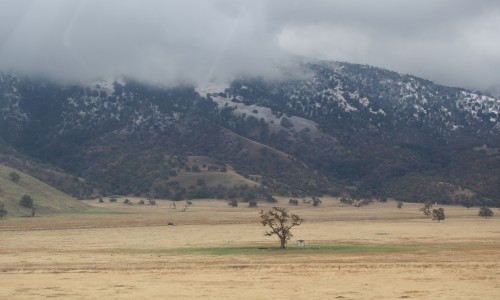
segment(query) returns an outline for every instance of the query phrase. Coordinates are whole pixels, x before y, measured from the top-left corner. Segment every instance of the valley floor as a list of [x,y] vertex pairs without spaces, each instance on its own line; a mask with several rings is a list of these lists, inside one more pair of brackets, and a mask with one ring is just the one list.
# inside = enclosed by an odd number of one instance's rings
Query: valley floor
[[[41,216],[33,218],[10,218],[0,221],[0,299],[40,299],[49,298],[72,299],[276,299],[421,299],[498,299],[500,292],[500,220],[497,209],[492,219],[477,218],[477,208],[468,209],[445,205],[446,220],[439,223],[421,216],[419,204],[406,204],[399,211],[394,202],[378,203],[362,208],[341,205],[337,199],[323,199],[323,207],[315,208],[303,203],[289,209],[306,219],[305,223],[293,231],[295,235],[287,250],[279,251],[277,239],[263,236],[264,227],[260,226],[258,211],[272,206],[264,203],[258,208],[239,207],[230,209],[224,201],[195,201],[190,211],[181,211],[184,202],[177,203],[177,209],[171,209],[169,201],[159,201],[157,206],[128,206],[119,202],[99,204],[95,201],[88,201],[95,209],[85,213]],[[294,244],[297,239],[306,240],[306,246],[300,249]],[[280,199],[283,207],[288,200]]]

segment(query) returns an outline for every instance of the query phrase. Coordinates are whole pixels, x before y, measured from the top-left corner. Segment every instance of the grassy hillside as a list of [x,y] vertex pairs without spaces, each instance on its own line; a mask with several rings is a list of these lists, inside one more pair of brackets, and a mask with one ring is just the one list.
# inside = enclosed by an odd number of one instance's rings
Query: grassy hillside
[[[64,212],[72,212],[81,211],[87,209],[87,205],[40,181],[31,176],[1,164],[0,165],[0,201],[4,203],[8,212],[8,216],[22,216],[31,214],[31,209],[23,207],[19,205],[20,198],[24,195],[32,196],[37,214]],[[15,182],[11,180],[9,175],[12,171],[20,175],[19,181]]]
[[[169,182],[178,182],[182,187],[186,188],[198,185],[198,180],[203,180],[203,185],[210,187],[215,187],[219,185],[228,188],[235,186],[245,185],[252,186],[259,185],[261,184],[246,178],[235,172],[231,166],[225,164],[222,166],[217,163],[214,159],[204,156],[188,156],[186,164],[190,171],[179,169],[176,176],[169,179]],[[223,166],[226,170],[224,171],[220,170]],[[210,169],[210,167],[218,169]]]

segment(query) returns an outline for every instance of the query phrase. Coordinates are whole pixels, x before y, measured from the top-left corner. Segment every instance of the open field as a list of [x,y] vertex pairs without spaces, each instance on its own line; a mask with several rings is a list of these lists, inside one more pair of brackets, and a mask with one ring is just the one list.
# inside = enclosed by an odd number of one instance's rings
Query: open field
[[[477,208],[466,209],[454,206],[444,206],[447,219],[440,223],[424,218],[418,210],[422,204],[406,204],[400,211],[392,201],[359,208],[344,206],[334,199],[323,199],[323,206],[318,208],[303,204],[289,209],[307,220],[293,231],[295,235],[286,251],[277,250],[278,239],[263,236],[264,227],[259,224],[258,210],[271,206],[263,203],[260,208],[249,208],[242,204],[233,209],[223,201],[195,201],[190,211],[181,212],[182,201],[172,210],[168,201],[159,201],[157,206],[131,206],[122,204],[120,198],[116,204],[88,201],[95,209],[76,214],[58,214],[27,218],[9,218],[0,222],[0,283],[0,299],[41,299],[46,298],[83,299],[290,299],[294,297],[302,299],[498,299],[500,295],[500,221],[498,209],[492,219],[477,218]],[[297,238],[306,240],[306,248],[297,248],[294,243]],[[287,199],[279,199],[285,207]],[[165,226],[170,221],[175,226]],[[137,203],[138,199],[128,198]]]

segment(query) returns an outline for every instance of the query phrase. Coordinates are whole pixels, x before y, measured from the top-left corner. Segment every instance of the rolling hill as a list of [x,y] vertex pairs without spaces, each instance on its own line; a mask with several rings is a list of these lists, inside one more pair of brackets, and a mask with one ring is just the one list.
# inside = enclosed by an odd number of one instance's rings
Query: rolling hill
[[[31,215],[31,209],[23,207],[18,203],[23,195],[28,195],[32,197],[34,201],[34,205],[37,214],[42,214],[66,212],[77,212],[85,210],[89,207],[81,202],[40,181],[29,175],[1,164],[0,165],[0,200],[5,206],[8,212],[8,216],[18,216]],[[17,173],[20,177],[19,181],[15,182],[11,180],[9,174],[13,172]]]

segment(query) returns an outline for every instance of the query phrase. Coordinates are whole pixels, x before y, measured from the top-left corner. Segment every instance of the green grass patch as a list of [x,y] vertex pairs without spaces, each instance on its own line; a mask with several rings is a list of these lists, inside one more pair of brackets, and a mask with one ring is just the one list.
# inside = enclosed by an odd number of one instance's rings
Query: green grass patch
[[221,246],[215,247],[193,247],[170,249],[153,249],[149,252],[156,254],[196,254],[219,255],[247,255],[271,253],[281,253],[285,254],[289,253],[293,253],[297,254],[302,253],[348,253],[371,252],[395,252],[414,251],[427,250],[431,248],[428,246],[416,246],[394,245],[361,245],[339,244],[311,244],[304,247],[290,246],[283,250],[278,247],[272,246],[231,246],[225,247]]
[[88,210],[83,211],[76,213],[78,214],[91,215],[110,214],[118,215],[127,214],[138,214],[135,212],[129,212],[112,210],[102,209],[90,209]]

